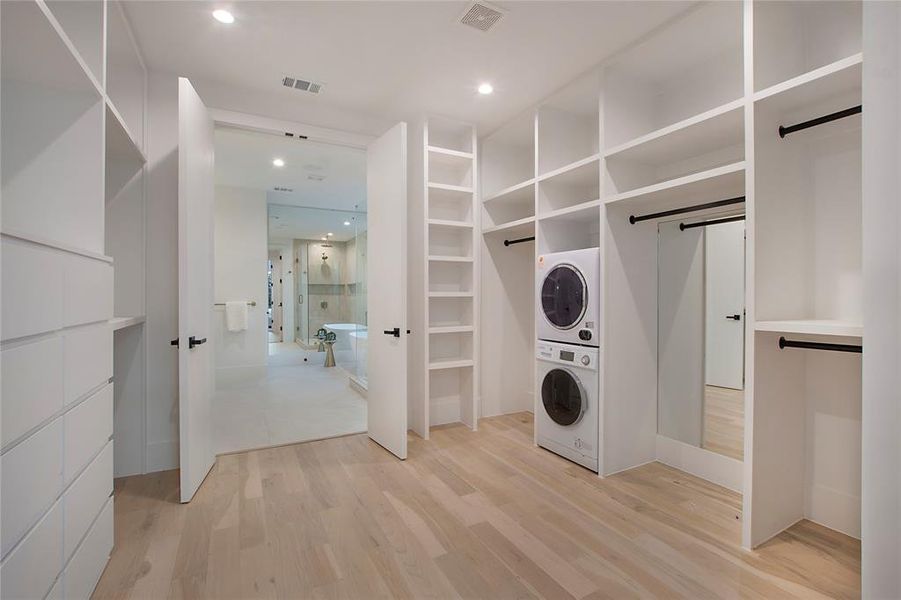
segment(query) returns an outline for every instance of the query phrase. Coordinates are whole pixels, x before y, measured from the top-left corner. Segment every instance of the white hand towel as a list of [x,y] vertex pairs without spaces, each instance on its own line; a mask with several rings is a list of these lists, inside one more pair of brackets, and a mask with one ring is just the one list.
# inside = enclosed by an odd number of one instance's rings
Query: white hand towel
[[246,301],[227,301],[225,308],[226,324],[228,332],[238,332],[246,330],[248,325],[248,305]]

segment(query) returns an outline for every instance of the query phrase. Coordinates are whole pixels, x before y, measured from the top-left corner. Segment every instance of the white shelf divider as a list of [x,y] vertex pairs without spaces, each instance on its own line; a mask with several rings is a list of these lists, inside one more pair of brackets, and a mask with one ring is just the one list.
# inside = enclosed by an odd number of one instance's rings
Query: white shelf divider
[[140,316],[119,316],[115,317],[109,321],[113,331],[117,331],[126,328],[141,324],[145,322],[146,317],[142,315]]

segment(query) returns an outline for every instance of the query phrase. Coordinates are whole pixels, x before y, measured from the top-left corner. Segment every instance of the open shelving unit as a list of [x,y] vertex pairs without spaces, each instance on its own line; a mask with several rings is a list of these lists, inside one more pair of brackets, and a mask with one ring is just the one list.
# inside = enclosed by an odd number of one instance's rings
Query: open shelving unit
[[476,384],[478,377],[478,282],[479,256],[476,241],[479,219],[476,190],[478,185],[476,132],[473,126],[451,120],[431,117],[426,119],[414,134],[414,143],[422,143],[422,177],[423,185],[422,276],[424,299],[421,304],[421,335],[416,338],[421,345],[412,351],[420,356],[414,360],[414,368],[422,373],[410,398],[410,415],[411,429],[427,440],[432,426],[461,422],[475,430],[478,419],[478,396]]

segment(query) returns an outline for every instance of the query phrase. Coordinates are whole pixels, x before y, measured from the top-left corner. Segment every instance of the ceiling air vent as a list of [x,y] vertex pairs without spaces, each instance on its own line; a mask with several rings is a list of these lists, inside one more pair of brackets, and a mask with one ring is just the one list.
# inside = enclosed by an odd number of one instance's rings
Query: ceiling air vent
[[462,24],[470,26],[481,31],[487,31],[498,22],[505,12],[502,9],[483,2],[474,2],[467,7],[460,20]]
[[[279,186],[275,186],[273,189],[278,192],[293,192],[293,188],[283,187]],[[279,217],[274,217],[277,218]]]
[[323,84],[288,76],[285,76],[282,81],[283,86],[310,93],[319,94],[323,88]]

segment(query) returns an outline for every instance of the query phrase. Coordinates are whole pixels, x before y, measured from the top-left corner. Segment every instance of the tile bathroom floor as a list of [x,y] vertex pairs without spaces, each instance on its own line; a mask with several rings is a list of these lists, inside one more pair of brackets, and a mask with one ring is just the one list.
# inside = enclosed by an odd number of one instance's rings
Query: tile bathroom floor
[[[270,357],[267,378],[231,386],[227,389],[216,391],[212,399],[213,435],[216,454],[220,454],[320,439],[367,431],[367,405],[365,399],[348,385],[348,375],[342,368],[323,368],[324,353],[305,350],[292,343],[270,343],[269,348]],[[335,356],[338,364],[342,366],[343,353],[339,352]]]

